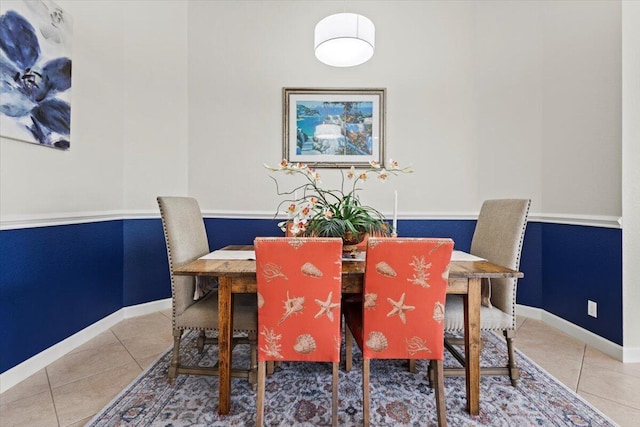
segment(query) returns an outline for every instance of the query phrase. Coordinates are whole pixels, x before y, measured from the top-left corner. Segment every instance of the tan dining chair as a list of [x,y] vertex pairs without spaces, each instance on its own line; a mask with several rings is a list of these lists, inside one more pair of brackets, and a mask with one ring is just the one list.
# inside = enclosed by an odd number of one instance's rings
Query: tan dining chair
[[[200,331],[197,345],[201,353],[205,344],[217,344],[217,337],[206,337],[206,331],[216,331],[218,327],[218,294],[215,287],[196,299],[196,281],[194,277],[173,274],[174,267],[194,260],[210,252],[202,214],[198,203],[194,198],[182,197],[157,197],[161,215],[167,250],[172,292],[172,322],[174,345],[168,375],[172,384],[178,374],[206,375],[218,376],[218,367],[206,367],[181,364],[180,359],[180,345],[184,330],[195,330]],[[249,344],[250,362],[248,369],[232,369],[232,376],[248,378],[249,382],[255,387],[257,378],[257,300],[254,294],[239,294],[234,296],[233,313],[233,322],[234,334],[233,345]]]
[[338,426],[338,369],[340,358],[341,328],[342,238],[287,237],[255,238],[256,270],[258,301],[258,389],[256,405],[256,426],[261,427],[264,421],[264,399],[267,363],[272,361],[313,362],[331,362],[333,370],[332,383],[332,426]]
[[[519,269],[522,246],[524,238],[530,204],[530,199],[499,199],[485,201],[481,208],[472,239],[470,253],[493,263],[515,270]],[[516,322],[516,303],[517,279],[490,279],[482,282],[482,302],[480,316],[480,330],[485,331],[501,331],[505,337],[507,346],[507,365],[498,367],[481,367],[481,375],[509,375],[512,385],[516,387],[520,372],[514,357],[514,345]],[[464,310],[462,297],[457,295],[447,295],[445,333],[461,332],[464,330]],[[457,347],[464,346],[464,341],[446,334],[445,339],[445,346],[464,367],[465,359]],[[464,376],[466,371],[462,368],[445,368],[445,376]]]
[[351,369],[353,338],[362,351],[363,361],[363,422],[365,427],[370,426],[370,359],[407,359],[414,363],[420,359],[430,360],[431,371],[435,374],[435,392],[438,426],[446,426],[446,420],[443,372],[444,346],[443,342],[444,328],[444,307],[453,243],[452,239],[418,238],[383,238],[369,237],[367,246],[364,285],[364,301],[343,303],[345,327],[346,371]]

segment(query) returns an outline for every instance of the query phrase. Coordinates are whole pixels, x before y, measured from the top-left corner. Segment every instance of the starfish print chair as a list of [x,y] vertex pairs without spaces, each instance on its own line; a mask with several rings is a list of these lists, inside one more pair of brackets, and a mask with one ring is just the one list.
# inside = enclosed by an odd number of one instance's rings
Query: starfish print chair
[[[174,382],[177,374],[218,375],[218,369],[214,367],[191,366],[180,363],[180,347],[182,334],[186,330],[199,330],[198,348],[201,353],[205,344],[217,344],[217,338],[206,338],[206,331],[213,331],[218,329],[218,295],[216,288],[194,300],[196,285],[194,277],[174,275],[173,270],[175,266],[194,260],[210,252],[206,230],[199,205],[195,199],[186,197],[158,197],[157,201],[160,209],[167,250],[172,292],[172,322],[174,342],[172,358],[168,372],[170,384]],[[249,369],[232,369],[232,375],[238,377],[246,377],[253,386],[256,382],[257,372],[257,302],[255,296],[248,294],[239,294],[234,297],[233,316],[234,334],[243,335],[235,338],[233,344],[249,344],[251,362]]]
[[332,391],[332,425],[337,426],[337,415],[338,367],[340,358],[341,328],[342,238],[326,238],[267,237],[254,239],[255,246],[258,301],[258,383],[256,425],[262,427],[264,418],[264,401],[266,361],[298,361],[333,362]]
[[346,327],[346,360],[349,365],[352,357],[352,343],[353,337],[363,354],[363,411],[364,425],[369,426],[370,395],[369,391],[370,359],[428,359],[436,377],[435,388],[438,426],[446,426],[446,421],[443,376],[444,336],[444,308],[450,263],[454,242],[450,239],[402,238],[382,238],[370,237],[368,241],[363,292],[365,297],[362,303],[344,304],[343,311]]
[[[470,253],[483,258],[492,263],[516,270],[519,268],[520,258],[530,204],[530,199],[503,199],[499,200],[486,200],[481,208],[472,239]],[[485,331],[502,331],[507,343],[507,366],[481,368],[481,375],[509,375],[512,385],[516,387],[520,372],[514,357],[514,345],[516,321],[516,301],[517,279],[492,279],[482,284],[482,302],[480,316],[480,330]],[[464,330],[464,314],[462,297],[457,295],[448,295],[446,305],[445,332],[460,332]],[[464,346],[464,340],[451,337],[447,334],[445,345],[452,355],[464,366],[465,362],[463,354],[455,346]],[[444,376],[464,376],[465,372],[464,368],[446,368]]]

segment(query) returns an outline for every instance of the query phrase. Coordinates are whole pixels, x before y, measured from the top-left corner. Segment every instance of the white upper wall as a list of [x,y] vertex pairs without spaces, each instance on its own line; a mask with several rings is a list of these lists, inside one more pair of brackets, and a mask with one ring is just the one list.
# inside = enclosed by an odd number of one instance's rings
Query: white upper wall
[[[208,211],[274,212],[275,186],[260,165],[277,163],[282,156],[282,87],[387,87],[387,156],[414,165],[415,175],[395,177],[388,184],[369,183],[361,197],[387,214],[391,212],[393,189],[399,189],[401,214],[476,213],[483,199],[497,197],[532,197],[534,212],[568,215],[621,216],[621,101],[620,4],[615,2],[508,2],[362,1],[349,3],[347,8],[371,18],[376,26],[376,51],[371,61],[354,68],[333,68],[316,61],[313,52],[313,28],[322,17],[344,10],[344,2],[248,1],[189,2],[189,190]],[[328,170],[324,182],[336,182],[337,172]]]
[[[354,68],[332,68],[317,61],[313,54],[313,27],[323,16],[344,10],[343,1],[156,1],[102,1],[82,2],[58,0],[58,4],[74,17],[74,34],[71,150],[63,152],[5,139],[0,142],[0,219],[94,212],[131,211],[157,212],[155,197],[160,194],[189,194],[199,198],[204,210],[271,214],[275,209],[275,188],[261,164],[279,162],[282,150],[282,87],[387,87],[387,156],[414,165],[414,175],[393,177],[389,183],[368,182],[362,198],[389,215],[393,206],[393,190],[398,188],[400,215],[476,213],[483,199],[493,197],[532,197],[534,213],[619,216],[621,212],[620,3],[607,1],[541,2],[357,1],[346,6],[371,18],[376,26],[376,53],[370,62]],[[326,173],[325,183],[337,179],[336,171]]]

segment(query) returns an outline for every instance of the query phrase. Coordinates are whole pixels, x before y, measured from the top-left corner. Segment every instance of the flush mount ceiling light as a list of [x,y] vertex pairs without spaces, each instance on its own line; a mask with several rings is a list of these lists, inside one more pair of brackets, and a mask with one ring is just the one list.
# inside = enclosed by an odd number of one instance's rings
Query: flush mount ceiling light
[[325,17],[316,25],[314,43],[316,57],[325,64],[338,67],[346,67],[359,65],[367,61],[373,56],[375,41],[375,26],[371,20],[361,15],[352,13],[340,13]]

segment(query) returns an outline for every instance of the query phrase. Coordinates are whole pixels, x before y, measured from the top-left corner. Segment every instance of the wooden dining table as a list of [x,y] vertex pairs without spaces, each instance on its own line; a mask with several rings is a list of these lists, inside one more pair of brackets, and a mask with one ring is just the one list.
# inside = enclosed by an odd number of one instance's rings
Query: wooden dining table
[[[232,332],[233,331],[232,318],[233,295],[239,293],[256,293],[256,261],[251,259],[198,259],[174,268],[173,273],[177,275],[207,276],[218,278],[218,298],[219,334],[218,338],[219,394],[218,413],[224,415],[230,412],[231,400]],[[524,274],[483,260],[459,261],[454,259],[451,264],[447,289],[447,294],[458,294],[463,296],[464,304],[464,335],[466,363],[465,367],[467,410],[471,415],[479,415],[480,399],[480,355],[481,343],[480,326],[481,282],[483,278],[522,278]],[[362,293],[365,264],[362,260],[345,259],[342,266],[342,294],[355,294]],[[251,251],[254,247],[243,245],[232,245],[222,249],[236,251]]]

